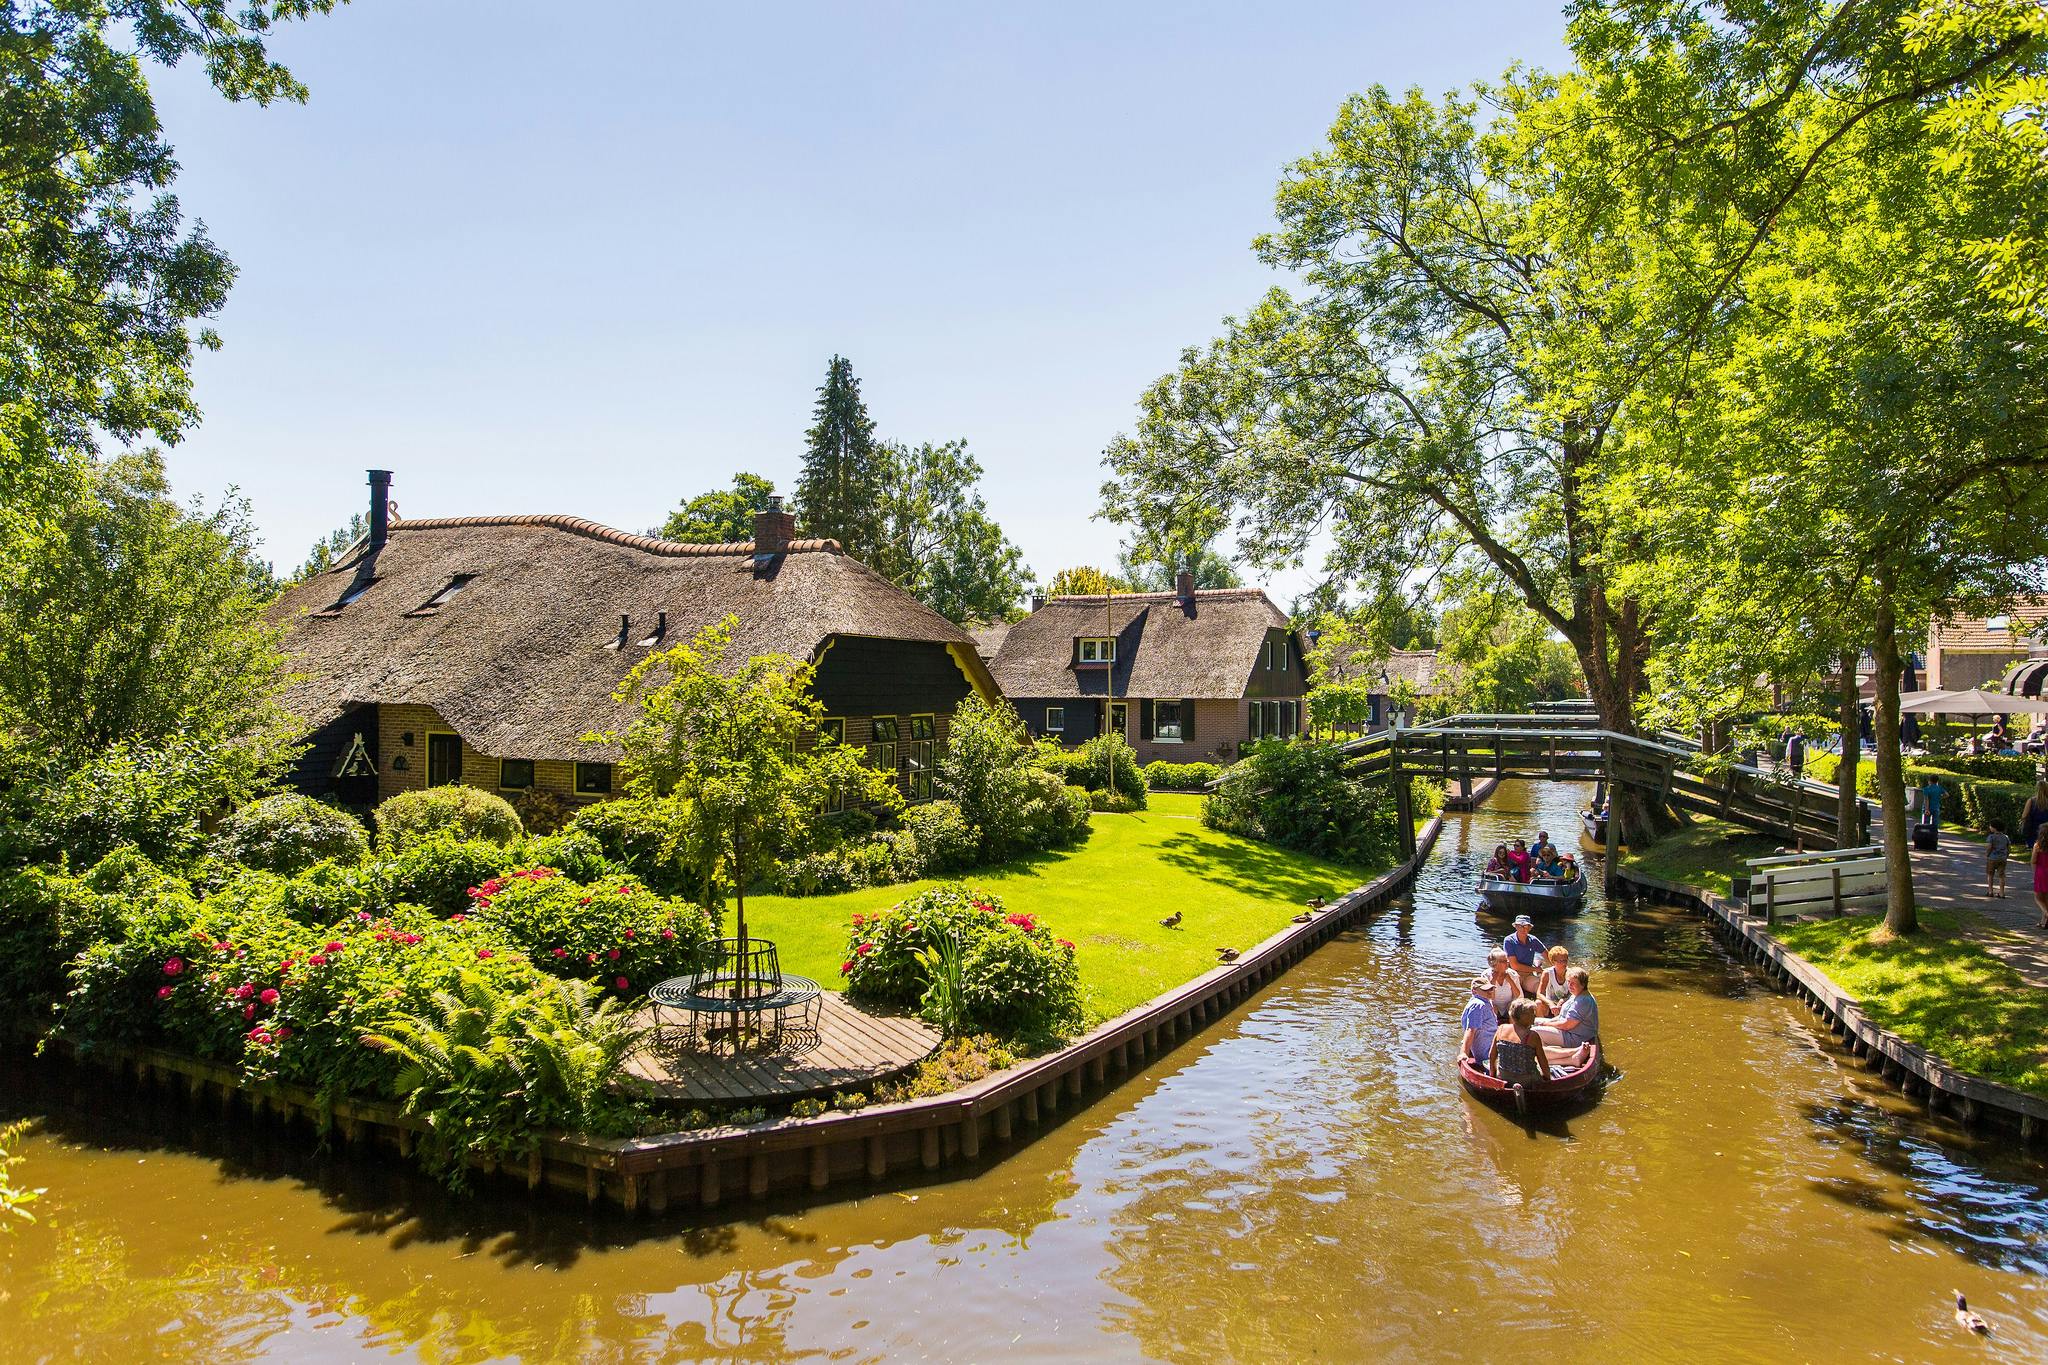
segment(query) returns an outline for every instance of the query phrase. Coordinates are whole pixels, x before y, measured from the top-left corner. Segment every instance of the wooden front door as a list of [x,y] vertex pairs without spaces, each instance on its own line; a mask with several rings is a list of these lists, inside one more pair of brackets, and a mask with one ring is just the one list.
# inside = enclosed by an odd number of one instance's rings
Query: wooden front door
[[427,785],[431,787],[458,783],[462,776],[462,751],[460,738],[454,734],[434,733],[427,737]]
[[1128,738],[1128,702],[1112,702],[1107,705],[1109,713],[1107,731]]

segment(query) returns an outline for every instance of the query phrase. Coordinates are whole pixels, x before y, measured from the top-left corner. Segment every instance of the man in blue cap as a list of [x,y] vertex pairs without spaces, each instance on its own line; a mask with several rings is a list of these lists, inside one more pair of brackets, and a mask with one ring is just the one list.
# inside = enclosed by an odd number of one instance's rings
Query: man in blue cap
[[1522,914],[1515,917],[1512,932],[1502,940],[1502,948],[1514,964],[1514,969],[1522,982],[1524,993],[1533,996],[1535,992],[1538,964],[1543,961],[1547,953],[1547,945],[1531,932],[1533,922],[1528,915]]

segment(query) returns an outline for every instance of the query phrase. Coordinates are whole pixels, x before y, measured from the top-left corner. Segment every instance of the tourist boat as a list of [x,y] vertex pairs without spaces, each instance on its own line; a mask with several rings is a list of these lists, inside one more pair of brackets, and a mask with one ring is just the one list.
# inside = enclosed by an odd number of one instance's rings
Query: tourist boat
[[1547,1081],[1527,1080],[1511,1083],[1501,1081],[1462,1056],[1459,1061],[1459,1075],[1465,1087],[1479,1099],[1504,1107],[1511,1105],[1518,1114],[1569,1103],[1587,1096],[1600,1082],[1602,1061],[1600,1044],[1591,1045],[1588,1058],[1582,1064]]
[[1586,875],[1582,867],[1571,882],[1547,881],[1518,882],[1507,878],[1480,876],[1477,888],[1486,906],[1496,912],[1538,915],[1554,915],[1574,913],[1580,908],[1586,892]]

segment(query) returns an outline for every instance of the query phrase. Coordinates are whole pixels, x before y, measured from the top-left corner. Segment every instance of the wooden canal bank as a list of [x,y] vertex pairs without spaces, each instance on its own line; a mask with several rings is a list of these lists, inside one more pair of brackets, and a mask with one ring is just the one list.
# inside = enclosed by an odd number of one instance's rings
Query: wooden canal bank
[[1871,1071],[1923,1105],[1930,1114],[1948,1114],[1967,1128],[1992,1129],[2032,1148],[2048,1133],[2048,1100],[1964,1073],[1868,1019],[1856,998],[1843,991],[1822,972],[1786,948],[1743,903],[1690,884],[1669,881],[1623,867],[1620,879],[1652,899],[1697,906],[1706,912],[1719,934],[1770,979],[1797,997],[1841,1039],[1844,1046]]
[[[1058,1114],[1103,1097],[1165,1053],[1222,1017],[1341,931],[1378,910],[1406,886],[1435,843],[1442,819],[1432,818],[1415,839],[1415,851],[1394,868],[1336,899],[1308,922],[1289,926],[1236,958],[1101,1026],[1060,1050],[940,1096],[837,1113],[616,1140],[552,1134],[517,1163],[472,1160],[495,1187],[567,1192],[634,1213],[717,1208],[735,1199],[834,1198],[834,1187],[876,1181],[893,1175],[932,1180],[970,1175],[1043,1132]],[[79,1063],[120,1072],[142,1089],[218,1107],[223,1117],[245,1114],[310,1125],[345,1146],[410,1154],[423,1124],[392,1103],[360,1100],[326,1101],[299,1086],[244,1084],[233,1069],[142,1048],[67,1049],[53,1039],[52,1046]]]

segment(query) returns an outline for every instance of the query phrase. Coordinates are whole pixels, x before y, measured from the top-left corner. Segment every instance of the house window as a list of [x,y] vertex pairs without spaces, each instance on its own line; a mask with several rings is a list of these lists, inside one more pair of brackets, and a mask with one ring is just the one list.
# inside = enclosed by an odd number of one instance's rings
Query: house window
[[1264,737],[1264,707],[1262,702],[1253,701],[1248,704],[1249,714],[1248,719],[1248,732],[1251,739],[1256,740]]
[[462,747],[459,737],[451,733],[430,733],[427,738],[428,761],[427,785],[431,787],[459,783],[462,775]]
[[932,794],[932,776],[936,748],[933,737],[935,732],[935,717],[930,715],[909,717],[910,740],[899,745],[899,785],[910,800],[929,799]]
[[1113,663],[1115,659],[1115,642],[1114,638],[1096,637],[1078,639],[1078,661],[1083,664],[1106,664]]
[[1299,731],[1299,702],[1287,700],[1280,703],[1281,734],[1292,739]]
[[871,723],[873,741],[877,743],[893,743],[899,738],[899,723],[896,717],[875,717]]
[[414,614],[435,612],[466,587],[474,578],[475,574],[455,574],[448,583],[433,596],[414,610]]
[[322,614],[329,614],[337,612],[357,601],[377,581],[375,577],[364,577],[353,581],[334,603],[324,609]]
[[1183,703],[1179,701],[1162,701],[1155,702],[1154,713],[1155,717],[1154,736],[1156,740],[1168,742],[1180,742],[1183,731]]
[[534,785],[534,764],[531,759],[500,759],[500,788],[510,790],[530,790]]
[[931,741],[935,736],[935,717],[931,715],[911,716],[911,738],[915,741]]
[[846,721],[842,718],[833,718],[827,717],[820,722],[818,734],[819,745],[844,744]]
[[613,765],[609,763],[578,761],[575,766],[575,789],[578,794],[607,795],[613,791]]
[[1109,732],[1128,737],[1128,704],[1123,702],[1110,702],[1109,707]]
[[1045,711],[1044,731],[1049,734],[1061,734],[1064,729],[1064,708],[1060,706],[1048,706]]

